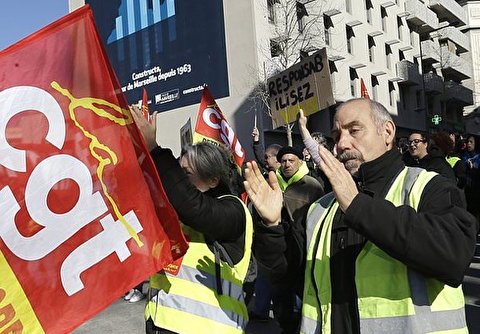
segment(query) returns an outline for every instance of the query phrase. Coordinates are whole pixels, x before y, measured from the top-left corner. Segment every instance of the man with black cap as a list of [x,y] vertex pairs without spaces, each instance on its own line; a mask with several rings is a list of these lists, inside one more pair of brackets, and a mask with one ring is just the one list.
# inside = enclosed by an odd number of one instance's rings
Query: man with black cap
[[[309,171],[306,163],[302,160],[303,156],[302,151],[294,147],[286,146],[277,151],[277,159],[280,163],[280,168],[276,169],[276,174],[279,185],[283,193],[283,208],[289,218],[292,235],[305,235],[305,227],[304,223],[309,207],[313,202],[324,194],[323,189],[318,180],[308,175]],[[294,333],[298,333],[299,325],[301,316],[300,312],[300,308],[294,305],[300,304],[300,296],[302,296],[303,286],[303,280],[299,278],[298,273],[293,273],[279,280],[277,276],[272,278],[270,268],[264,268],[259,263],[259,269],[269,280],[272,284],[275,319],[279,322],[283,334]]]
[[306,163],[302,160],[303,156],[302,151],[294,147],[286,146],[277,151],[277,159],[280,163],[280,167],[276,172],[277,179],[280,187],[284,195],[284,206],[291,220],[296,222],[300,222],[306,213],[310,205],[323,194],[323,189],[320,183],[314,178],[309,176],[309,171]]

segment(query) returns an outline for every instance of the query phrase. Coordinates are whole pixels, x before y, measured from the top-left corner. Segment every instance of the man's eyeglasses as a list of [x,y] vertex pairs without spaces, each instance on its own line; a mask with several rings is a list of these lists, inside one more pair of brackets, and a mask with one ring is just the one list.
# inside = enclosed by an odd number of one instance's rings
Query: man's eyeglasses
[[416,145],[421,142],[424,143],[425,143],[425,140],[423,139],[414,139],[412,140],[408,140],[407,142],[408,146],[412,146],[410,145],[414,144]]

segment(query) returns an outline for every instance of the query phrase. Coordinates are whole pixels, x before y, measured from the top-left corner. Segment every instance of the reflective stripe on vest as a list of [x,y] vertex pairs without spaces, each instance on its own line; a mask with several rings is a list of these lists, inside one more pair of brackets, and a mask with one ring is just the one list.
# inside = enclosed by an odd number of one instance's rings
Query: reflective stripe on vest
[[[378,291],[378,297],[373,289],[383,289],[370,282],[373,287],[366,288],[374,295],[361,296],[359,290],[359,301],[360,325],[362,333],[422,333],[451,330],[457,333],[467,333],[463,302],[463,295],[460,288],[455,289],[444,285],[434,279],[428,279],[430,288],[427,288],[427,281],[424,276],[410,270],[398,261],[392,258],[368,241],[361,253],[364,257],[358,256],[357,261],[357,270],[365,257],[369,257],[371,262],[372,255],[369,255],[372,249],[383,259],[392,261],[393,267],[400,264],[405,270],[406,275],[402,278],[408,286],[410,297],[405,301],[391,301],[394,307],[400,305],[404,310],[411,302],[412,306],[409,313],[400,310],[400,316],[386,316],[386,311],[381,307],[388,307],[388,302],[380,305],[375,304],[382,295],[382,291]],[[314,272],[320,270],[311,264],[325,257],[329,258],[330,250],[323,245],[317,246],[312,245],[314,240],[317,244],[321,237],[330,246],[330,242],[331,234],[321,234],[323,229],[330,229],[336,212],[331,208],[339,204],[335,204],[326,195],[311,207],[307,221],[307,238],[308,242],[307,267],[312,272],[306,272],[303,314],[301,333],[322,333],[322,327],[326,334],[330,332],[330,317],[331,305],[324,305],[331,302],[329,279],[322,278],[322,287],[318,288],[319,283],[311,282]],[[397,177],[387,196],[395,205],[406,204],[416,209],[425,186],[435,174],[425,172],[421,174],[423,170],[418,168],[408,168]],[[437,309],[433,311],[428,296],[428,291],[439,289],[438,296],[440,302],[434,305]],[[320,297],[314,298],[314,289],[322,289],[321,293],[326,299],[324,303],[320,303]],[[356,276],[357,289],[359,281],[368,285],[368,278],[362,281]],[[439,303],[449,309],[441,310],[437,308]],[[329,269],[323,269],[322,274],[329,273]],[[374,316],[377,305],[379,308],[378,315]],[[403,183],[399,184],[402,176],[404,176]],[[362,271],[358,269],[357,274],[361,275]],[[382,265],[377,260],[376,265]],[[322,319],[322,314],[328,319]],[[317,254],[310,254],[316,250]],[[329,223],[324,225],[328,219]],[[323,255],[318,253],[324,251]]]
[[[214,274],[210,274],[200,269],[194,268],[184,265],[182,265],[177,275],[173,276],[173,275],[167,273],[166,275],[173,278],[177,278],[193,282],[200,281],[203,285],[212,290],[216,290],[216,278]],[[223,295],[227,295],[236,300],[243,301],[243,290],[242,286],[240,286],[226,279],[221,279]]]
[[[207,319],[211,319],[224,325],[234,328],[240,327],[241,328],[245,328],[248,320],[234,311],[222,309],[220,313],[217,306],[213,306],[209,304],[200,302],[196,300],[184,296],[167,294],[164,290],[159,290],[156,296],[152,298],[151,302],[161,304],[166,307],[168,307],[188,313],[196,315]],[[201,332],[198,328],[194,328],[193,332]],[[177,321],[182,321],[182,319],[177,319]]]
[[[393,334],[416,333],[429,333],[442,331],[461,330],[466,326],[465,310],[462,308],[454,310],[440,311],[432,311],[427,294],[427,289],[424,276],[412,270],[408,270],[408,277],[411,290],[411,296],[414,306],[415,313],[412,315],[403,316],[361,319],[361,333],[386,333]],[[462,333],[466,331],[458,331]]]
[[[240,261],[232,267],[222,260],[216,266],[214,255],[205,242],[203,234],[187,226],[182,226],[190,241],[190,246],[176,275],[162,272],[151,277],[150,301],[146,305],[145,316],[147,320],[150,316],[157,327],[180,333],[243,333],[248,320],[248,314],[244,301],[242,285],[247,273],[250,260],[253,231],[251,216],[247,208],[242,202],[246,217],[245,242],[244,255]],[[216,268],[220,268],[220,276],[216,276]],[[221,288],[216,285],[221,283]]]
[[322,333],[321,322],[316,320],[314,320],[303,315],[302,320],[300,333],[303,334],[320,334]]

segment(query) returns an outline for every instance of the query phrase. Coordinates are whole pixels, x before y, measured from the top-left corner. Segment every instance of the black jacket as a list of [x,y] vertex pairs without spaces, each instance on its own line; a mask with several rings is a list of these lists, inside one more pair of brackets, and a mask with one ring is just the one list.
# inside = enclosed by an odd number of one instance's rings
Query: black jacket
[[410,163],[405,163],[409,166],[414,167],[419,167],[427,170],[428,171],[434,171],[448,179],[449,179],[456,183],[457,181],[454,170],[452,168],[446,160],[444,156],[434,151],[432,151],[421,159],[417,161],[414,160]]
[[187,176],[170,150],[158,147],[150,152],[169,201],[175,209],[181,222],[204,234],[207,243],[210,248],[215,240],[224,247],[234,264],[238,263],[244,255],[245,211],[241,203],[236,199],[229,197],[218,199],[218,196],[229,194],[229,190],[221,185],[204,193],[200,192],[196,187],[192,185]]
[[[345,213],[338,210],[333,223],[331,246],[332,321],[332,333],[359,333],[359,324],[354,277],[355,273],[355,261],[366,240],[370,240],[393,257],[426,276],[435,278],[451,286],[459,286],[473,255],[478,227],[475,218],[467,212],[459,190],[454,183],[440,176],[434,177],[425,188],[417,211],[407,206],[396,207],[384,198],[394,179],[405,168],[398,150],[391,150],[375,160],[361,165],[357,182],[360,193],[355,198]],[[279,279],[304,272],[305,246],[305,235],[292,235],[292,230],[288,221],[283,221],[278,227],[258,227],[256,239],[261,239],[256,245],[257,260],[272,271],[271,276]]]

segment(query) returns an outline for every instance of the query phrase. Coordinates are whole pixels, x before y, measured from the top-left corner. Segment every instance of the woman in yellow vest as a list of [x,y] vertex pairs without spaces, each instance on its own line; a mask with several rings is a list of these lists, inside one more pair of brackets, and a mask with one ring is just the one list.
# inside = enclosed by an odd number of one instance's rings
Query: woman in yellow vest
[[151,277],[149,294],[145,312],[147,334],[169,333],[243,333],[248,320],[248,315],[243,296],[242,284],[247,272],[251,253],[252,225],[250,214],[239,198],[234,195],[235,168],[225,148],[205,142],[186,147],[179,161],[175,158],[170,150],[156,145],[154,127],[149,125],[143,118],[138,108],[132,108],[132,112],[150,151],[168,198],[175,209],[182,223],[183,230],[189,243],[189,249],[185,255],[167,268]]

